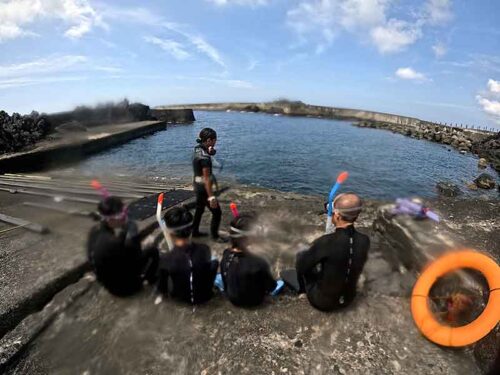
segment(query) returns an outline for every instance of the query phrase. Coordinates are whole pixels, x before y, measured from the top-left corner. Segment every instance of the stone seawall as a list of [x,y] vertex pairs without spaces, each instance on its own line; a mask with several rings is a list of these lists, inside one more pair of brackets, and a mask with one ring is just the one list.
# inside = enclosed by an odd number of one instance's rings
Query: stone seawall
[[500,171],[500,133],[495,134],[469,129],[448,126],[421,121],[420,123],[409,125],[397,124],[375,121],[361,121],[354,124],[355,126],[369,128],[383,129],[418,139],[422,139],[451,146],[463,153],[472,152],[487,160],[495,170]]

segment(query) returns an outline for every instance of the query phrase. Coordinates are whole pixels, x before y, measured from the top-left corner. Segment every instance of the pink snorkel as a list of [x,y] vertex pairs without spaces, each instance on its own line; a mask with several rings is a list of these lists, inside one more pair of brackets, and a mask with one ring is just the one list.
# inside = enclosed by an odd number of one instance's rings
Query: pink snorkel
[[233,201],[230,205],[230,207],[233,217],[235,218],[239,217],[239,213],[237,207],[237,206]]
[[109,198],[110,196],[110,194],[106,188],[97,180],[92,180],[91,183],[92,188],[93,188],[99,192],[103,198],[104,199]]
[[[111,195],[107,189],[97,180],[92,180],[91,183],[91,187],[98,191],[102,197],[103,201],[104,200],[110,197]],[[128,213],[128,209],[125,205],[121,212],[117,214],[113,215],[103,215],[103,218],[107,220],[123,220],[127,217]]]

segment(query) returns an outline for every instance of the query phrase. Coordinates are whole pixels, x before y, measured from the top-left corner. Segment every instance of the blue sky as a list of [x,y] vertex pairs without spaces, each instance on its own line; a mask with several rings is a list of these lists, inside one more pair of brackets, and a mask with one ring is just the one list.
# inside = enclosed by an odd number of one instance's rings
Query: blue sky
[[500,127],[500,2],[496,0],[160,0],[155,1],[33,0],[0,0],[0,109],[23,112],[34,110],[50,112],[68,109],[79,104],[91,104],[127,97],[153,106],[165,104],[231,101],[265,101],[284,97],[314,104],[357,108],[415,116],[427,120]]

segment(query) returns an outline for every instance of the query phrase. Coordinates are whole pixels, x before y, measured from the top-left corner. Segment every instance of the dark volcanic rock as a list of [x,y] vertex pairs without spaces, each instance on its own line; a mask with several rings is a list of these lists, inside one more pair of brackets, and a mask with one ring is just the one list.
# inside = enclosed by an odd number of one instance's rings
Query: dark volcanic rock
[[73,111],[51,114],[49,116],[51,123],[56,127],[69,122],[77,122],[87,127],[113,123],[121,123],[137,121],[143,121],[152,119],[150,107],[139,103],[129,103],[126,99],[117,103],[108,103],[100,104],[94,107],[82,106],[76,107]]
[[477,154],[482,158],[484,158],[490,161],[492,166],[496,171],[500,172],[500,132],[489,137],[482,141],[472,144],[472,151]]
[[438,193],[441,195],[449,197],[454,197],[459,195],[462,193],[459,187],[449,182],[438,182],[436,186]]
[[245,106],[244,110],[250,112],[260,112],[260,108],[256,105],[250,105],[246,107]]
[[496,184],[494,178],[490,175],[486,173],[483,173],[477,177],[474,181],[474,182],[479,188],[486,189],[490,189],[494,188]]
[[50,123],[45,117],[40,115],[36,112],[23,116],[15,112],[11,117],[5,111],[0,111],[0,154],[18,151],[37,142],[45,137],[50,131],[52,127]]

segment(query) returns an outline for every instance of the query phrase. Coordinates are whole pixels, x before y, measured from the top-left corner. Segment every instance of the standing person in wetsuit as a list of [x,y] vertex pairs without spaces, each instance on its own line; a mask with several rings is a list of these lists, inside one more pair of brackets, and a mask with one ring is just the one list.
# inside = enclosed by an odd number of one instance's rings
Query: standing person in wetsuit
[[254,235],[255,220],[254,216],[250,214],[242,214],[232,220],[231,224],[230,233],[232,247],[224,251],[221,263],[221,274],[224,286],[224,290],[229,299],[234,305],[248,307],[259,305],[263,302],[265,296],[274,290],[277,284],[271,273],[269,264],[263,259],[251,253],[248,249],[249,241],[249,236]]
[[354,223],[363,209],[361,200],[357,195],[350,193],[338,195],[334,202],[334,213],[332,221],[336,229],[334,233],[327,234],[314,241],[310,249],[297,254],[296,265],[297,275],[301,290],[306,292],[309,302],[318,309],[324,311],[330,311],[347,306],[352,302],[356,294],[356,284],[365,264],[370,244],[369,237],[357,231],[354,227]]
[[165,215],[165,222],[175,247],[160,260],[159,280],[158,289],[165,296],[169,295],[176,299],[186,303],[195,304],[203,303],[207,301],[212,297],[214,281],[217,271],[219,261],[211,259],[211,252],[209,247],[203,244],[198,244],[192,243],[190,239],[192,230],[193,220],[192,214],[185,207],[176,207],[169,210]]
[[118,296],[126,296],[134,293],[141,289],[143,280],[153,283],[156,279],[159,257],[158,249],[152,244],[148,245],[145,249],[141,249],[141,238],[138,232],[137,224],[133,221],[128,219],[127,210],[120,198],[110,196],[103,199],[98,206],[98,210],[102,218],[101,222],[92,228],[88,237],[87,250],[88,258],[98,281],[111,293]]
[[197,140],[198,145],[195,147],[192,160],[194,175],[194,189],[196,197],[196,209],[194,217],[192,233],[193,237],[201,237],[207,235],[199,231],[201,219],[206,207],[208,207],[212,214],[210,231],[213,240],[217,242],[226,242],[226,240],[220,237],[218,232],[221,220],[222,214],[219,204],[214,194],[213,186],[215,181],[212,171],[212,161],[211,156],[216,154],[215,146],[217,139],[217,135],[214,129],[204,127],[201,131]]

